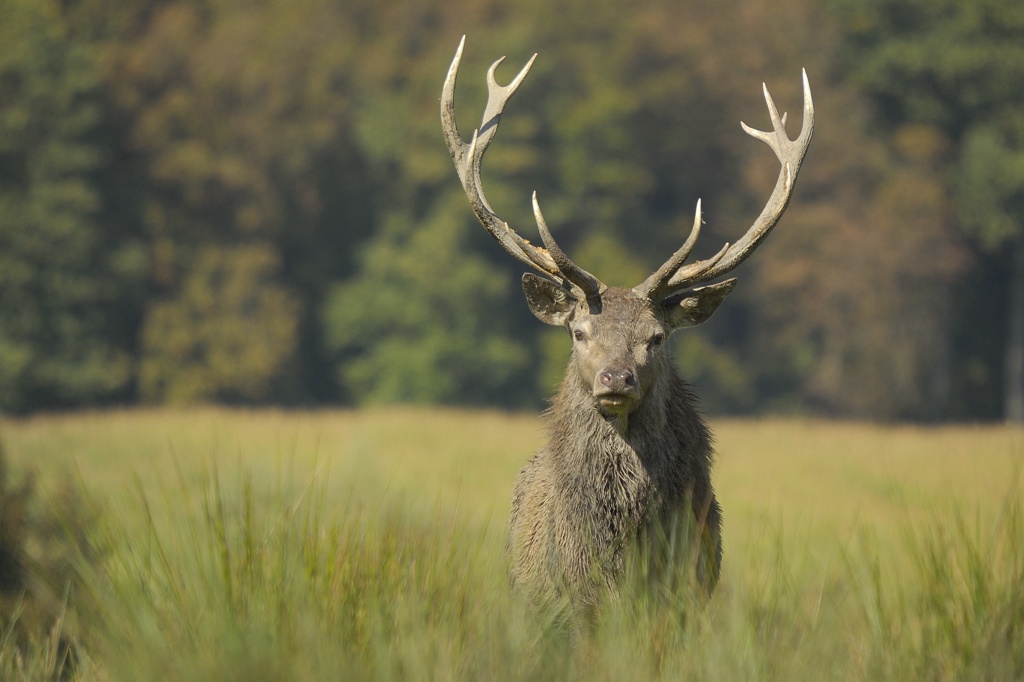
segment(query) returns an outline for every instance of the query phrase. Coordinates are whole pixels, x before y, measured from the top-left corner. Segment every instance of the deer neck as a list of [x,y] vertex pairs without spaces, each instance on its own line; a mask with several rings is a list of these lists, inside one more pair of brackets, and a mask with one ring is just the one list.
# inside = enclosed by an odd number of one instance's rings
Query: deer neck
[[657,467],[655,460],[672,449],[664,441],[668,430],[668,406],[662,397],[666,393],[656,386],[637,409],[630,413],[610,420],[595,408],[589,387],[581,387],[566,379],[547,414],[550,441],[549,445],[555,458],[569,468],[576,466],[591,466],[603,460],[614,460],[619,463],[634,461],[638,467]]

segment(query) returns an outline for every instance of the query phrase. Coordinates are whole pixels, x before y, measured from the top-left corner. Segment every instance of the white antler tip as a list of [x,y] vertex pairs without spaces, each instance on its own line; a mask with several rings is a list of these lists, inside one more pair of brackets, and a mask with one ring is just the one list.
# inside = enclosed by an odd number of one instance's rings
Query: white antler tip
[[495,61],[489,68],[487,72],[487,76],[488,84],[492,84],[497,85],[495,76],[496,70],[501,64],[505,61],[506,57],[502,56]]
[[538,195],[535,190],[532,195],[532,202],[535,219],[542,231],[547,229],[546,223],[542,214],[538,199]]

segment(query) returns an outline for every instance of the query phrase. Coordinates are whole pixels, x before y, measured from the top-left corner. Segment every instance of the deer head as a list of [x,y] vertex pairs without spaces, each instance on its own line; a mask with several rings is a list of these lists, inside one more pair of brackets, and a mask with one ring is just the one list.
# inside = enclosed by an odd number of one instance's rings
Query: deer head
[[554,239],[542,215],[535,192],[532,206],[543,246],[536,246],[520,236],[493,212],[481,188],[481,161],[497,130],[505,105],[525,78],[536,58],[535,54],[508,86],[498,86],[494,73],[505,58],[498,59],[487,72],[489,96],[482,122],[467,144],[457,129],[454,110],[454,88],[465,42],[463,36],[444,83],[441,101],[441,118],[444,137],[472,209],[482,224],[510,255],[543,275],[528,273],[523,276],[524,293],[532,313],[543,322],[567,328],[573,338],[574,347],[569,373],[581,386],[591,386],[594,405],[608,418],[620,417],[634,411],[657,380],[668,359],[662,343],[677,328],[697,325],[709,318],[737,283],[733,278],[699,287],[730,272],[751,254],[775,226],[788,205],[798,172],[813,133],[814,111],[807,75],[803,73],[804,108],[800,135],[792,141],[785,132],[786,114],[780,115],[765,85],[764,94],[773,126],[769,133],[741,124],[745,132],[769,145],[781,163],[781,171],[771,196],[755,222],[735,244],[727,244],[713,257],[686,264],[699,236],[702,220],[699,200],[692,228],[682,247],[642,283],[630,289],[609,287],[571,261]]

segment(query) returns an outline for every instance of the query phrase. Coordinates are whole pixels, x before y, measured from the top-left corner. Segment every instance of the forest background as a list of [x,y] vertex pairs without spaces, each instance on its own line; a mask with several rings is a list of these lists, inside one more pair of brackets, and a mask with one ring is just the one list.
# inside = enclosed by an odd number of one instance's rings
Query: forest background
[[119,404],[351,405],[394,402],[532,407],[541,404],[562,372],[569,340],[530,317],[517,286],[522,268],[494,244],[472,215],[441,137],[437,105],[442,81],[461,35],[468,35],[457,98],[460,124],[467,136],[483,111],[486,67],[508,54],[497,78],[506,83],[534,51],[541,55],[507,112],[501,134],[489,153],[484,178],[491,203],[528,239],[535,235],[528,197],[538,189],[548,222],[575,261],[610,284],[636,285],[681,244],[700,197],[706,221],[699,257],[742,235],[767,199],[779,168],[773,156],[738,125],[767,126],[761,81],[799,126],[801,67],[806,67],[815,99],[817,129],[791,205],[775,233],[738,272],[740,286],[710,323],[675,336],[675,357],[710,411],[721,414],[799,413],[874,419],[1024,421],[1024,5],[1017,0],[693,0],[597,1],[475,0],[0,0],[0,411],[10,413]]

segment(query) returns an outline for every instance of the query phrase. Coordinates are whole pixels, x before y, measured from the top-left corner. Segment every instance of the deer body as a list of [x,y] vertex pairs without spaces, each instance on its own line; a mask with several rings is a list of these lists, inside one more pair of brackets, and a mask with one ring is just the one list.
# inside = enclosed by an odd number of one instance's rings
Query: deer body
[[[664,342],[672,327],[700,323],[710,312],[707,307],[659,306],[629,289],[605,289],[599,304],[559,299],[557,287],[529,273],[523,281],[531,309],[545,323],[566,325],[574,341],[566,375],[548,413],[549,442],[519,474],[513,498],[508,545],[512,582],[542,600],[554,598],[567,590],[579,602],[593,604],[602,588],[613,587],[634,536],[693,526],[684,520],[695,519],[702,531],[703,549],[698,560],[700,577],[708,589],[715,583],[720,561],[720,511],[711,486],[712,449],[709,432],[686,385],[673,366]],[[712,310],[731,288],[732,284],[697,293]],[[680,544],[686,539],[665,537]]]
[[570,369],[547,415],[549,442],[521,471],[515,484],[507,545],[513,584],[543,601],[553,599],[567,589],[581,602],[592,604],[603,589],[612,588],[623,567],[624,553],[633,537],[653,521],[665,529],[677,526],[681,515],[690,514],[706,532],[702,540],[706,547],[698,559],[709,562],[700,576],[709,588],[715,582],[721,561],[720,510],[709,479],[712,453],[710,433],[695,407],[693,397],[670,363],[664,362],[642,405],[621,425],[595,409],[591,388]]
[[501,59],[488,70],[489,98],[482,124],[468,144],[461,139],[454,118],[454,86],[464,44],[463,38],[444,84],[441,102],[442,129],[461,181],[477,218],[509,254],[543,275],[524,274],[523,291],[532,313],[543,322],[567,329],[574,343],[564,380],[547,413],[548,442],[521,471],[515,483],[507,547],[512,583],[541,602],[566,595],[575,606],[595,605],[605,589],[614,592],[627,558],[637,547],[652,560],[649,565],[669,574],[693,555],[697,580],[710,592],[718,577],[721,561],[721,513],[710,478],[713,455],[710,433],[687,386],[673,366],[664,342],[675,329],[697,325],[709,318],[736,284],[735,278],[697,287],[732,270],[750,255],[774,227],[787,205],[813,130],[813,107],[805,73],[803,122],[799,138],[791,140],[766,88],[765,95],[774,128],[768,133],[742,126],[747,133],[771,146],[782,165],[773,194],[752,227],[733,246],[727,245],[711,258],[685,264],[696,243],[702,221],[699,201],[690,235],[675,254],[642,283],[631,289],[608,287],[570,260],[551,235],[534,194],[533,206],[543,249],[522,238],[494,213],[481,189],[481,160],[497,130],[505,104],[528,74],[533,58],[508,86],[498,86],[493,75]]

